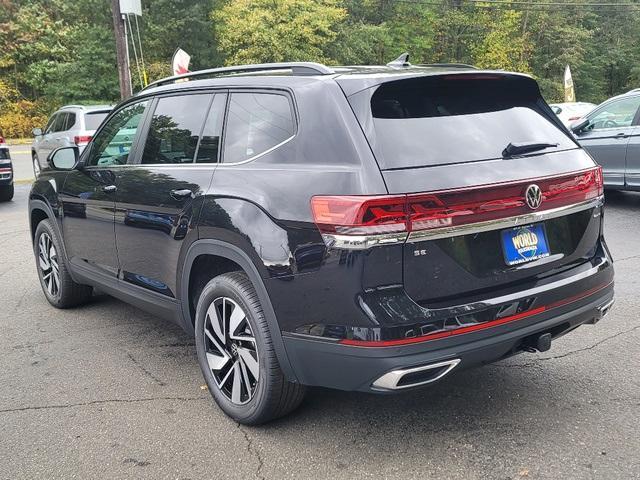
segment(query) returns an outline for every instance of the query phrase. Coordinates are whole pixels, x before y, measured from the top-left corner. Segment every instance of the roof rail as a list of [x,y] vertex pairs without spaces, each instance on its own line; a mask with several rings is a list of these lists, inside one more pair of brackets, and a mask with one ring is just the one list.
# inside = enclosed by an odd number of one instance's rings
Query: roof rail
[[415,66],[426,67],[431,67],[452,68],[467,68],[476,69],[478,68],[472,65],[460,63],[431,63],[429,64],[418,64]]
[[226,67],[207,69],[168,77],[151,83],[142,90],[168,84],[184,79],[191,79],[199,77],[213,76],[222,74],[250,72],[269,71],[290,69],[293,75],[330,75],[335,73],[334,70],[322,64],[313,62],[284,62],[280,63],[274,63],[256,64]]

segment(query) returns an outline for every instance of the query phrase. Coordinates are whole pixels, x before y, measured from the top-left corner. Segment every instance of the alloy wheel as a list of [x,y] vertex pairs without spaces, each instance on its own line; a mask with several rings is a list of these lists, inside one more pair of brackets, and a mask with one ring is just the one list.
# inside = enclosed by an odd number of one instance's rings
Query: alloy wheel
[[43,284],[47,291],[52,297],[56,297],[59,293],[60,283],[60,277],[57,251],[49,234],[45,232],[40,235],[38,246],[38,251],[39,267],[41,271]]
[[259,362],[256,341],[246,314],[237,302],[227,297],[219,297],[212,302],[207,311],[204,326],[204,338],[206,357],[211,372],[220,391],[234,404],[241,405],[248,403],[253,397],[259,380]]

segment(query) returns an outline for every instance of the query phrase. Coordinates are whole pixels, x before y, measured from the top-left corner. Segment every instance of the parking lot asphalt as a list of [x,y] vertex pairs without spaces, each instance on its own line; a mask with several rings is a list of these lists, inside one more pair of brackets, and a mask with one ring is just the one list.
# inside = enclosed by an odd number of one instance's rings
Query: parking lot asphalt
[[0,438],[0,478],[157,478],[188,479],[315,478],[530,479],[640,479],[640,193],[608,193],[605,226],[607,239],[616,261],[616,304],[609,315],[595,326],[585,326],[555,342],[545,354],[524,354],[487,367],[460,372],[427,389],[394,397],[312,389],[302,407],[289,417],[258,428],[241,427],[223,415],[204,388],[192,339],[176,327],[108,296],[97,296],[90,305],[70,310],[55,310],[47,303],[38,285],[27,220],[28,185],[17,186],[15,201],[0,205]]

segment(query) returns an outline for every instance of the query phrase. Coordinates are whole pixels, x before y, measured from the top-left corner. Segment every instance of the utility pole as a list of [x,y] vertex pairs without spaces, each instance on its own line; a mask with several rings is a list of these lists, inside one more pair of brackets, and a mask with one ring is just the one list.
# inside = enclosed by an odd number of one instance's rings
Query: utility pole
[[128,47],[124,29],[124,24],[121,13],[119,0],[111,0],[116,48],[119,82],[121,97],[123,100],[132,96],[130,74],[127,56],[127,49]]

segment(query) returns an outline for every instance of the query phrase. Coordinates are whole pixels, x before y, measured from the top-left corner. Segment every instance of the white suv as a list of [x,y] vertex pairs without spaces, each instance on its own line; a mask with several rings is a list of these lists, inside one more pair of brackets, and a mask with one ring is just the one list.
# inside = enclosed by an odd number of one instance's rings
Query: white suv
[[107,116],[111,110],[113,106],[92,106],[70,105],[61,108],[51,116],[44,130],[35,127],[32,132],[35,138],[32,147],[32,156],[34,175],[38,177],[42,168],[47,168],[47,157],[54,150],[60,147],[78,146],[81,152],[88,143],[97,128]]

